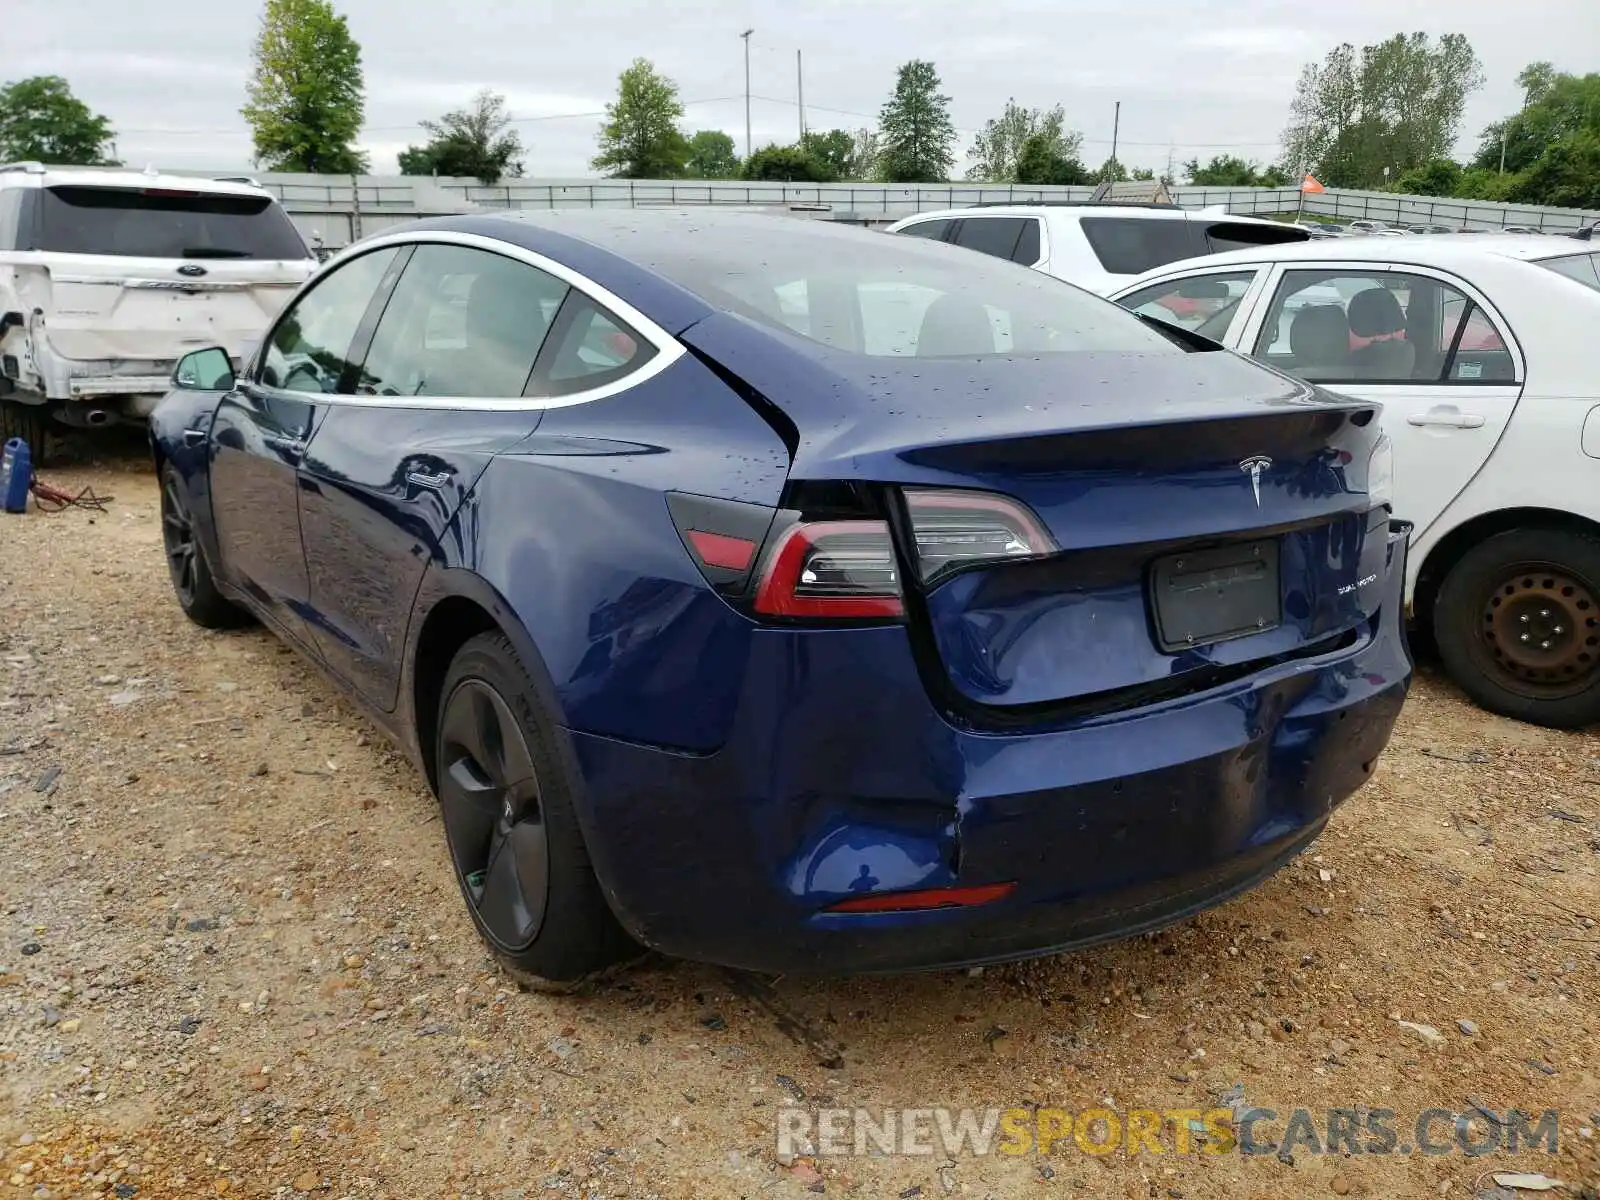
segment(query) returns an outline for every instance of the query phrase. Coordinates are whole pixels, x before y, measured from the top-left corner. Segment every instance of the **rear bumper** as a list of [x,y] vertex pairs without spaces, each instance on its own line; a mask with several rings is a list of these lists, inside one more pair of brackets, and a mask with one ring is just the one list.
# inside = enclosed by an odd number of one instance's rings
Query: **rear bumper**
[[[618,915],[638,939],[668,954],[775,972],[846,973],[919,969],[998,961],[1060,951],[1155,928],[1227,899],[1265,879],[1318,835],[1334,808],[1363,784],[1390,735],[1413,673],[1400,619],[1405,538],[1396,534],[1380,613],[1345,650],[1272,668],[1203,694],[1042,732],[989,734],[955,728],[931,708],[901,629],[761,632],[750,655],[738,714],[728,743],[714,755],[690,756],[576,732],[571,734],[585,784],[584,825],[596,869]],[[1016,882],[1007,898],[979,907],[907,913],[836,914],[825,906],[861,892],[997,883]]]

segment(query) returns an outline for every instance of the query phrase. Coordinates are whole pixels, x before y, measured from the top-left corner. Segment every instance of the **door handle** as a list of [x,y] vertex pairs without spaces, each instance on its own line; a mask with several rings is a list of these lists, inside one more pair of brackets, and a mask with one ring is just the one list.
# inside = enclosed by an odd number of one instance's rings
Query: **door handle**
[[1474,429],[1482,427],[1485,423],[1485,418],[1477,414],[1464,414],[1457,411],[1432,410],[1423,413],[1408,415],[1407,420],[1408,424],[1418,427],[1443,427],[1465,429]]
[[298,456],[303,455],[306,448],[306,443],[300,439],[281,435],[264,435],[263,440],[268,446],[292,456]]
[[187,447],[193,448],[201,445],[207,440],[207,431],[193,428],[186,428],[181,435],[183,444]]
[[441,490],[453,479],[453,473],[448,471],[432,472],[417,470],[412,470],[407,472],[405,477],[407,482],[416,486],[437,491]]

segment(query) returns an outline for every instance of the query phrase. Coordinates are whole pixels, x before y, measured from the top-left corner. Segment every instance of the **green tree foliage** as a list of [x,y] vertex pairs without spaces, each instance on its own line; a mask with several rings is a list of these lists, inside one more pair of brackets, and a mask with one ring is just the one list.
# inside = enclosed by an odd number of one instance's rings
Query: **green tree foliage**
[[485,184],[494,184],[504,177],[520,177],[524,170],[520,157],[524,151],[520,137],[510,126],[506,98],[501,94],[485,89],[478,93],[467,108],[448,112],[437,121],[422,121],[421,126],[431,135],[428,143],[421,147],[410,146],[398,156],[402,175],[437,175],[475,178]]
[[1062,186],[1087,185],[1095,181],[1076,155],[1066,156],[1059,150],[1056,143],[1046,134],[1034,134],[1024,143],[1018,156],[1014,180],[1017,184],[1033,186],[1049,185]]
[[58,76],[35,76],[0,86],[0,161],[28,160],[63,165],[117,165],[105,156],[105,149],[114,135],[108,118],[93,113],[85,103],[74,96],[66,80]]
[[1065,129],[1064,108],[1059,104],[1049,109],[1025,108],[1009,99],[1000,117],[989,119],[975,137],[967,156],[975,161],[965,174],[969,180],[1002,183],[1018,182],[1018,165],[1024,147],[1032,137],[1041,137],[1061,159],[1077,162],[1081,155],[1082,133]]
[[690,144],[679,126],[684,112],[675,83],[657,71],[650,60],[640,57],[620,74],[618,100],[606,106],[606,119],[598,138],[599,152],[590,165],[616,178],[665,179],[683,176],[690,156]]
[[1600,209],[1600,133],[1585,129],[1567,135],[1547,148],[1537,160],[1510,185],[1509,198],[1515,202],[1593,209]]
[[1445,34],[1435,43],[1424,33],[1398,34],[1381,43],[1356,49],[1348,43],[1334,48],[1321,64],[1307,64],[1299,79],[1284,140],[1288,165],[1312,171],[1325,185],[1337,187],[1376,187],[1426,163],[1449,156],[1468,96],[1482,84],[1483,74],[1474,50],[1462,34]]
[[1261,186],[1259,170],[1255,163],[1233,155],[1218,155],[1202,166],[1196,157],[1183,164],[1188,184],[1197,186],[1220,187],[1250,187]]
[[1136,168],[1131,171],[1131,180],[1146,182],[1157,180],[1154,170],[1149,168]]
[[745,180],[826,183],[835,181],[837,177],[828,164],[818,157],[807,147],[800,145],[781,146],[769,145],[753,152],[744,162],[741,174]]
[[1093,173],[1093,181],[1098,182],[1106,180],[1113,182],[1126,182],[1130,178],[1126,169],[1116,157],[1109,157],[1104,164]]
[[835,129],[827,132],[806,132],[798,145],[820,164],[830,177],[830,181],[852,179],[852,157],[855,146],[855,138],[845,130]]
[[350,33],[345,16],[337,14],[328,0],[267,0],[254,50],[254,74],[248,86],[248,102],[241,111],[253,129],[255,161],[271,170],[331,174],[356,174],[366,169],[366,156],[354,147],[364,116],[364,85],[360,48]]
[[1517,77],[1524,89],[1525,105],[1519,113],[1490,125],[1484,132],[1474,163],[1482,168],[1500,168],[1503,142],[1505,170],[1512,173],[1525,172],[1552,149],[1586,132],[1600,135],[1600,72],[1580,76],[1553,73],[1548,63],[1534,63]]
[[686,172],[689,177],[703,179],[732,179],[740,173],[740,162],[735,151],[734,141],[730,135],[720,130],[704,130],[694,133],[688,140],[689,153],[686,164]]
[[1403,173],[1392,186],[1393,190],[1405,194],[1441,197],[1459,195],[1463,173],[1461,166],[1453,160],[1446,158],[1439,158]]
[[953,146],[956,136],[949,112],[949,97],[940,92],[940,81],[933,63],[923,60],[913,60],[899,67],[894,92],[881,110],[877,166],[880,177],[887,182],[940,182],[946,180],[954,161]]

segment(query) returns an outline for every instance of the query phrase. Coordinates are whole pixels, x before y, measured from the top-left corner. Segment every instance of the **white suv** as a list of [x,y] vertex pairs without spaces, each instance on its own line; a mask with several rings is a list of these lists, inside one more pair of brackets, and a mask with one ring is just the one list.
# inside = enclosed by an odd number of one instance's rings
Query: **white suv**
[[1168,263],[1212,253],[1278,243],[1307,241],[1311,234],[1290,224],[1208,210],[1194,211],[1168,204],[1118,204],[1070,201],[979,205],[915,215],[889,225],[887,232],[938,239],[1026,265],[1103,295],[1138,275]]
[[193,349],[219,344],[239,359],[317,265],[303,238],[273,196],[249,180],[211,180],[108,168],[61,168],[28,162],[0,166],[0,442],[20,435],[40,458],[52,420],[81,427],[145,418],[168,388],[174,362]]

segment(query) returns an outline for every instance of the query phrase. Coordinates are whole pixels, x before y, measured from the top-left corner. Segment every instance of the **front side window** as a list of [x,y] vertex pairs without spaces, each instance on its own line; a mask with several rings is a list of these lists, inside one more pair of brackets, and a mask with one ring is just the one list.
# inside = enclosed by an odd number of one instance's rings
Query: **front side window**
[[37,249],[61,253],[178,259],[304,260],[309,256],[306,247],[285,211],[266,194],[222,194],[161,189],[73,185],[41,189]]
[[1006,217],[970,217],[963,220],[955,239],[957,244],[969,249],[995,257],[1011,260],[1026,222],[1022,218]]
[[308,393],[335,393],[350,366],[349,355],[357,328],[400,250],[390,246],[353,258],[324,275],[282,316],[262,353],[258,381],[267,388]]
[[1205,254],[1209,249],[1198,229],[1181,217],[1084,217],[1079,220],[1086,238],[1104,270],[1113,274],[1136,275],[1173,262]]
[[1273,299],[1254,350],[1255,357],[1308,380],[1329,383],[1514,383],[1516,366],[1504,337],[1489,315],[1455,286],[1429,276],[1377,269],[1307,270],[1286,271]]
[[1257,271],[1253,268],[1234,272],[1214,273],[1163,281],[1122,297],[1117,302],[1132,311],[1221,341],[1226,334],[1242,300],[1255,278]]
[[475,248],[444,244],[418,245],[383,312],[363,364],[357,392],[370,395],[505,398],[522,397],[536,359],[569,287],[564,282],[519,260]]
[[896,231],[903,235],[936,240],[941,240],[952,223],[951,219],[936,219],[914,223]]

